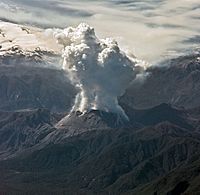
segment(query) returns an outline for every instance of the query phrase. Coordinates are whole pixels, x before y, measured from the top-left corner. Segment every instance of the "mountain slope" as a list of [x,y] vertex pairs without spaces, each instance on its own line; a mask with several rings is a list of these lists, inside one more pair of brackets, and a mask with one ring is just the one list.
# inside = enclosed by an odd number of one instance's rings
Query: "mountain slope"
[[49,109],[53,111],[62,112],[66,112],[70,108],[76,93],[75,89],[72,86],[67,79],[63,71],[50,68],[35,67],[29,66],[24,66],[19,64],[15,66],[0,66],[0,110],[9,111],[24,109],[45,108]]
[[163,123],[153,127],[149,127],[138,130],[130,129],[95,131],[89,132],[73,137],[66,139],[64,143],[51,144],[40,149],[20,155],[16,158],[1,162],[1,171],[4,176],[2,179],[10,188],[17,186],[20,192],[30,192],[42,189],[47,192],[50,190],[60,190],[69,194],[124,194],[133,192],[138,190],[138,186],[141,187],[150,182],[153,182],[174,170],[177,172],[183,168],[191,165],[191,162],[199,159],[200,138],[199,133],[195,134],[169,123]]
[[131,85],[128,89],[125,95],[120,99],[121,103],[128,103],[130,107],[137,108],[148,108],[153,107],[162,103],[167,103],[181,107],[182,106],[189,108],[200,106],[199,95],[200,97],[200,54],[195,54],[193,55],[183,56],[176,59],[173,59],[167,62],[164,62],[154,67],[150,67],[147,71],[149,74],[145,80],[141,82],[136,82]]
[[[190,110],[178,110],[167,105],[161,105],[155,108],[134,112],[135,116],[138,121],[143,122],[138,126],[114,128],[105,128],[100,126],[92,131],[84,131],[72,136],[66,136],[68,131],[64,129],[56,129],[51,127],[61,118],[56,115],[56,119],[46,111],[41,110],[17,113],[18,117],[14,120],[12,115],[7,117],[1,117],[6,121],[10,120],[12,125],[17,120],[17,124],[25,124],[27,128],[16,128],[10,136],[13,137],[13,134],[25,132],[25,140],[29,145],[23,143],[15,142],[20,150],[7,159],[3,158],[0,162],[0,188],[2,192],[16,193],[41,194],[48,194],[51,192],[59,194],[137,194],[152,194],[155,192],[168,192],[178,185],[181,180],[169,180],[168,186],[162,190],[162,183],[155,183],[169,177],[175,178],[181,171],[199,161],[200,149],[200,134],[198,131],[196,123],[191,123],[191,119],[198,119],[199,115],[198,109],[194,112]],[[184,180],[189,181],[189,186],[186,190],[200,189],[200,186],[195,184],[198,176],[199,178],[198,166],[193,167],[196,176],[190,174]],[[181,126],[181,121],[173,125],[172,117],[165,114],[168,113],[175,117],[174,123],[179,120],[185,121],[185,125]],[[88,114],[85,118],[85,124],[93,124]],[[147,120],[149,116],[153,116],[152,124]],[[165,117],[156,118],[159,113]],[[4,142],[1,141],[4,146],[8,139],[4,139]],[[6,145],[9,149],[16,146]],[[34,129],[28,129],[31,125]],[[167,122],[168,117],[171,121]],[[7,132],[5,128],[4,134]]]

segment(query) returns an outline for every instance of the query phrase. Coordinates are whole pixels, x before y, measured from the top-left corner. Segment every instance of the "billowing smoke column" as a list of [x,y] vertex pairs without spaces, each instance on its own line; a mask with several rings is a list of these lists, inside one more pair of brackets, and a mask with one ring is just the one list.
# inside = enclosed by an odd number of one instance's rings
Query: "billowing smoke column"
[[136,63],[131,58],[127,57],[125,53],[121,51],[116,41],[109,39],[98,39],[93,28],[86,24],[82,23],[76,28],[69,27],[63,30],[55,30],[54,35],[58,43],[64,45],[63,54],[64,61],[63,64],[63,68],[68,74],[71,81],[76,87],[80,89],[80,93],[76,96],[75,104],[72,111],[79,111],[84,113],[90,110],[98,110],[116,113],[121,117],[128,119],[122,108],[118,105],[118,97],[124,94],[125,90],[138,73]]

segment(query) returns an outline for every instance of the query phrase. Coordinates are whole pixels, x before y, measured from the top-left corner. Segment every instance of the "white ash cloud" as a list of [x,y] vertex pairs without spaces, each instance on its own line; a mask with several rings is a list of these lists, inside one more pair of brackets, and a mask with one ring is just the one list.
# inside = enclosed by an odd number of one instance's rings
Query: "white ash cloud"
[[110,38],[104,39],[100,39],[96,36],[93,28],[86,24],[82,23],[76,28],[71,27],[61,30],[58,29],[53,31],[53,34],[59,44],[64,45],[63,54],[63,68],[67,73],[71,81],[80,91],[76,98],[74,107],[72,111],[80,111],[83,113],[92,110],[102,110],[102,111],[118,113],[119,115],[128,119],[122,108],[118,105],[118,97],[124,94],[125,90],[128,86],[136,77],[137,74],[141,73],[142,68],[138,66],[138,61],[133,57],[127,56],[119,47],[117,42]]

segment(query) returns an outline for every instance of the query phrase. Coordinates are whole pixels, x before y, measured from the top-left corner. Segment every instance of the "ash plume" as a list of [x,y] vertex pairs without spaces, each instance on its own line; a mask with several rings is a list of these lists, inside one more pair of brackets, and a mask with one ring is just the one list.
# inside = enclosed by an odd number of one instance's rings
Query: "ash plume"
[[79,111],[83,113],[92,110],[101,110],[101,111],[117,113],[120,118],[124,118],[128,120],[128,118],[123,110],[118,103],[118,97],[124,94],[127,87],[136,77],[141,72],[142,68],[138,66],[137,60],[132,56],[130,57],[120,49],[117,42],[111,38],[103,39],[99,39],[96,35],[94,30],[95,29],[86,24],[82,23],[76,28],[71,27],[61,30],[62,29],[53,30],[53,34],[57,41],[57,43],[63,45],[64,47],[62,55],[63,59],[63,68],[68,75],[73,85],[77,87],[80,91],[76,98],[72,111]]

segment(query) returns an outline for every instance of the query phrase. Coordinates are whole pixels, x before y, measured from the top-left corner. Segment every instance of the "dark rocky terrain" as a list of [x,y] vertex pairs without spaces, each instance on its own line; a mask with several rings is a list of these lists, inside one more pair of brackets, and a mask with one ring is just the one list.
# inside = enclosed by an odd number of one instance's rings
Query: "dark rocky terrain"
[[149,69],[150,75],[143,83],[131,86],[120,100],[121,105],[130,119],[129,123],[124,125],[115,123],[117,118],[113,113],[107,113],[99,111],[92,111],[85,114],[73,113],[63,127],[58,126],[60,120],[64,117],[71,106],[76,93],[75,89],[70,85],[63,72],[52,68],[32,67],[22,64],[16,65],[4,64],[0,65],[0,194],[42,194],[91,195],[95,194],[110,195],[124,194],[137,195],[191,195],[200,194],[200,103],[199,98],[200,84],[198,55],[193,55],[172,60],[169,66],[158,67]]
[[200,106],[199,95],[200,97],[200,54],[194,54],[196,55],[185,56],[165,62],[163,62],[163,65],[158,67],[151,67],[148,69],[149,75],[145,81],[141,83],[137,83],[130,86],[125,95],[121,98],[121,102],[128,102],[129,106],[136,108],[149,108],[158,105],[162,103],[167,103],[178,106],[183,106],[186,108],[191,108],[195,107]]
[[[0,150],[1,150],[0,159],[0,191],[5,193],[34,194],[145,194],[168,194],[184,181],[187,185],[180,187],[186,194],[197,193],[200,188],[198,181],[200,173],[199,159],[200,151],[200,144],[199,119],[200,109],[190,110],[172,108],[170,105],[163,104],[154,108],[146,110],[132,110],[132,115],[136,117],[131,122],[131,126],[124,128],[108,128],[103,126],[85,131],[75,135],[68,135],[68,128],[56,129],[54,126],[64,115],[52,114],[47,110],[41,109],[30,111],[1,113]],[[99,115],[93,114],[93,121],[99,120]],[[84,118],[90,117],[91,113],[87,113]],[[149,120],[150,115],[154,119],[156,120]],[[159,112],[162,117],[157,117]],[[78,126],[74,126],[75,131]]]
[[12,111],[13,110],[31,109],[38,108],[47,108],[52,111],[61,112],[65,112],[70,108],[73,103],[73,99],[76,93],[75,90],[66,78],[64,72],[51,68],[33,67],[29,67],[22,65],[10,66],[12,65],[0,66],[0,110]]

